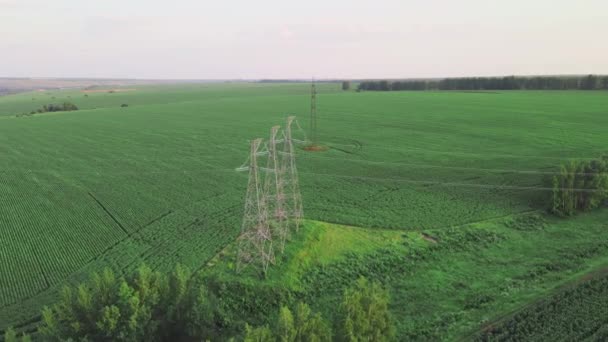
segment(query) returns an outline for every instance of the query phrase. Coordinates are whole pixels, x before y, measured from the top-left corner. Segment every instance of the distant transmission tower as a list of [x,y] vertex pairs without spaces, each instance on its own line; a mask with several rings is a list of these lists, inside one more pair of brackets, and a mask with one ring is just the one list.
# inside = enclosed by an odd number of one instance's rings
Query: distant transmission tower
[[294,140],[292,136],[292,126],[296,119],[296,116],[288,116],[284,132],[284,149],[282,155],[282,164],[285,188],[285,207],[289,220],[288,225],[292,226],[296,232],[299,231],[303,214],[302,201],[299,186],[298,175],[295,156]]
[[285,244],[289,234],[287,220],[287,213],[285,209],[285,200],[284,167],[282,166],[280,154],[283,152],[280,146],[285,143],[285,139],[278,139],[279,136],[280,126],[272,126],[268,143],[268,153],[267,166],[263,169],[266,173],[265,189],[265,193],[267,201],[269,216],[269,224],[273,237],[275,236],[279,239],[280,252],[284,251]]
[[260,150],[262,139],[256,139],[251,141],[249,161],[249,166],[239,168],[238,171],[249,170],[249,176],[241,234],[238,239],[237,272],[241,271],[247,266],[251,264],[260,264],[265,275],[270,263],[274,263],[274,252],[272,242],[272,236],[269,225],[265,190],[260,176],[258,164],[258,157],[268,153]]
[[316,93],[316,84],[313,78],[311,86],[311,99],[310,122],[310,137],[312,146],[317,145],[317,114]]

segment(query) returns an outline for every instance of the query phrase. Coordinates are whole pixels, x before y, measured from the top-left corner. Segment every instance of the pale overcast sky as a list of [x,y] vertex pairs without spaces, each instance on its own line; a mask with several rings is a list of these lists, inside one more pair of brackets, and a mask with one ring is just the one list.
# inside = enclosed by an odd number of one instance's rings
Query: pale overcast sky
[[145,0],[0,0],[0,77],[101,77],[214,79],[231,78],[377,78],[554,74],[608,73],[608,0],[382,0],[368,1],[346,0],[179,0],[167,1]]

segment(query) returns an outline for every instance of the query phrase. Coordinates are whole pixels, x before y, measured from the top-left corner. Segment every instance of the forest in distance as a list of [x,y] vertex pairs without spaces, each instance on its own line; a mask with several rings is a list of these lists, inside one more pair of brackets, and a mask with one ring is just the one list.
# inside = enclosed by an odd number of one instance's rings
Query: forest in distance
[[496,90],[608,90],[608,75],[587,75],[585,76],[516,76],[494,77],[476,77],[446,78],[438,80],[380,80],[360,81],[357,89],[361,91],[397,91],[410,90],[414,91],[437,90],[460,90],[473,91]]

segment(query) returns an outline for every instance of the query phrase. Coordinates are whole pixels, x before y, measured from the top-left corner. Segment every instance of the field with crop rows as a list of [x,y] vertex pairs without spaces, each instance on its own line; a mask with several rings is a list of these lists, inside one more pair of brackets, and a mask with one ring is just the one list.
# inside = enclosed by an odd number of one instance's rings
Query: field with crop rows
[[[33,92],[0,97],[0,328],[34,320],[42,305],[49,303],[63,284],[80,280],[87,272],[107,266],[124,273],[144,262],[156,269],[168,269],[179,261],[197,270],[238,235],[247,176],[234,171],[247,157],[249,139],[267,136],[271,126],[282,123],[288,114],[296,114],[303,128],[308,129],[309,89],[306,84],[235,84],[160,86],[139,86],[130,91],[84,93],[78,90]],[[411,231],[429,229],[436,230],[540,209],[538,200],[546,193],[540,179],[567,158],[593,158],[608,150],[607,92],[394,92],[372,93],[341,92],[338,84],[320,84],[318,104],[319,139],[331,149],[321,153],[299,152],[298,161],[305,214],[310,219],[351,225]],[[81,110],[20,116],[44,105],[66,101],[75,103]]]
[[535,340],[604,341],[608,339],[608,275],[604,274],[577,283],[566,289],[521,311],[498,324],[487,326],[477,338],[478,341]]

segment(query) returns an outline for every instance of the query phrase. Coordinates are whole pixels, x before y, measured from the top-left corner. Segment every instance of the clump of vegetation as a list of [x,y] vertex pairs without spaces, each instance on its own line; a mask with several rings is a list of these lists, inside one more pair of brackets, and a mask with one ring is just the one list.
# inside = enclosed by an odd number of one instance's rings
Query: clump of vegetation
[[121,107],[123,108],[128,107],[128,104],[123,103],[122,105],[121,103]]
[[333,336],[329,325],[318,313],[313,314],[310,308],[305,303],[299,303],[296,307],[294,316],[288,307],[283,306],[280,310],[276,322],[272,328],[266,325],[257,328],[253,328],[247,325],[246,330],[245,341],[291,341],[295,342],[314,341],[346,341],[350,342],[369,341],[392,341],[396,335],[388,307],[389,303],[389,293],[377,282],[371,282],[364,278],[359,278],[355,285],[345,290],[338,311],[338,319],[334,324],[336,332]]
[[437,250],[462,251],[473,250],[484,247],[485,248],[505,240],[506,238],[502,233],[488,229],[477,228],[475,229],[456,227],[452,227],[436,231],[435,234],[437,240],[442,242],[431,247],[432,250]]
[[572,161],[569,163],[561,166],[559,174],[554,176],[550,180],[550,187],[553,189],[549,200],[550,206],[549,210],[554,214],[560,216],[571,216],[580,211],[588,211],[598,207],[604,203],[608,198],[608,157],[605,156],[597,160],[590,160]]
[[488,303],[490,303],[495,300],[494,299],[490,294],[480,293],[475,293],[466,297],[464,305],[464,309],[469,310],[474,309],[478,309]]
[[319,313],[313,313],[309,306],[304,303],[298,303],[293,313],[287,306],[283,306],[280,310],[273,328],[266,325],[260,327],[254,328],[247,324],[246,325],[244,341],[289,341],[294,342],[317,341],[319,342],[332,341],[332,337],[331,328]]
[[506,227],[511,228],[517,230],[527,231],[538,230],[544,229],[546,225],[546,221],[542,215],[535,214],[528,215],[518,216],[514,218],[507,219],[504,223]]
[[44,113],[49,112],[74,111],[78,110],[78,107],[74,104],[70,102],[65,102],[62,104],[54,104],[44,105],[43,107],[29,113],[17,114],[16,117],[26,116],[30,116],[36,114]]
[[391,323],[391,317],[388,309],[389,299],[388,291],[384,290],[378,282],[369,282],[364,278],[360,278],[354,287],[346,290],[340,307],[341,323],[339,326],[340,336],[346,341],[354,342],[361,341],[389,341],[393,339],[395,335],[395,330]]
[[155,272],[145,266],[140,267],[134,276],[129,278],[119,278],[108,268],[100,274],[95,273],[89,283],[82,284],[75,288],[66,287],[63,291],[61,301],[51,307],[44,307],[42,314],[43,324],[39,330],[40,336],[49,341],[78,340],[106,340],[139,341],[159,340],[174,341],[190,338],[207,339],[212,338],[216,330],[213,325],[215,321],[213,307],[215,300],[203,285],[196,286],[190,281],[191,273],[187,268],[178,265],[170,275]]
[[[281,341],[387,341],[392,340],[395,334],[388,308],[389,300],[388,292],[377,283],[361,278],[355,285],[344,292],[339,312],[340,319],[333,323],[312,310],[306,303],[299,302],[291,308],[283,303],[277,316],[271,313],[266,315],[257,327],[251,326],[249,312],[218,299],[217,290],[212,282],[194,278],[188,268],[179,265],[168,275],[151,269],[145,265],[138,268],[135,274],[129,277],[118,277],[109,269],[93,274],[89,282],[63,289],[60,301],[42,310],[42,324],[38,330],[40,338],[46,341],[86,340],[139,341],[177,341],[210,340]],[[251,311],[259,307],[255,292],[241,292],[237,295]],[[5,334],[5,341],[30,341],[26,334],[20,340],[14,330],[8,329]],[[332,325],[336,328],[337,335],[332,334]],[[239,315],[241,320],[234,320]]]
[[9,328],[5,331],[4,336],[4,342],[28,342],[32,341],[30,336],[26,334],[22,334],[21,336],[18,336],[16,332],[11,328]]
[[351,86],[351,82],[349,81],[343,81],[342,84],[342,89],[343,91],[347,91],[350,90]]
[[73,111],[78,110],[78,107],[74,104],[70,102],[64,102],[63,104],[59,104],[59,105],[54,104],[44,105],[40,110],[39,108],[38,113],[49,112],[69,111]]

